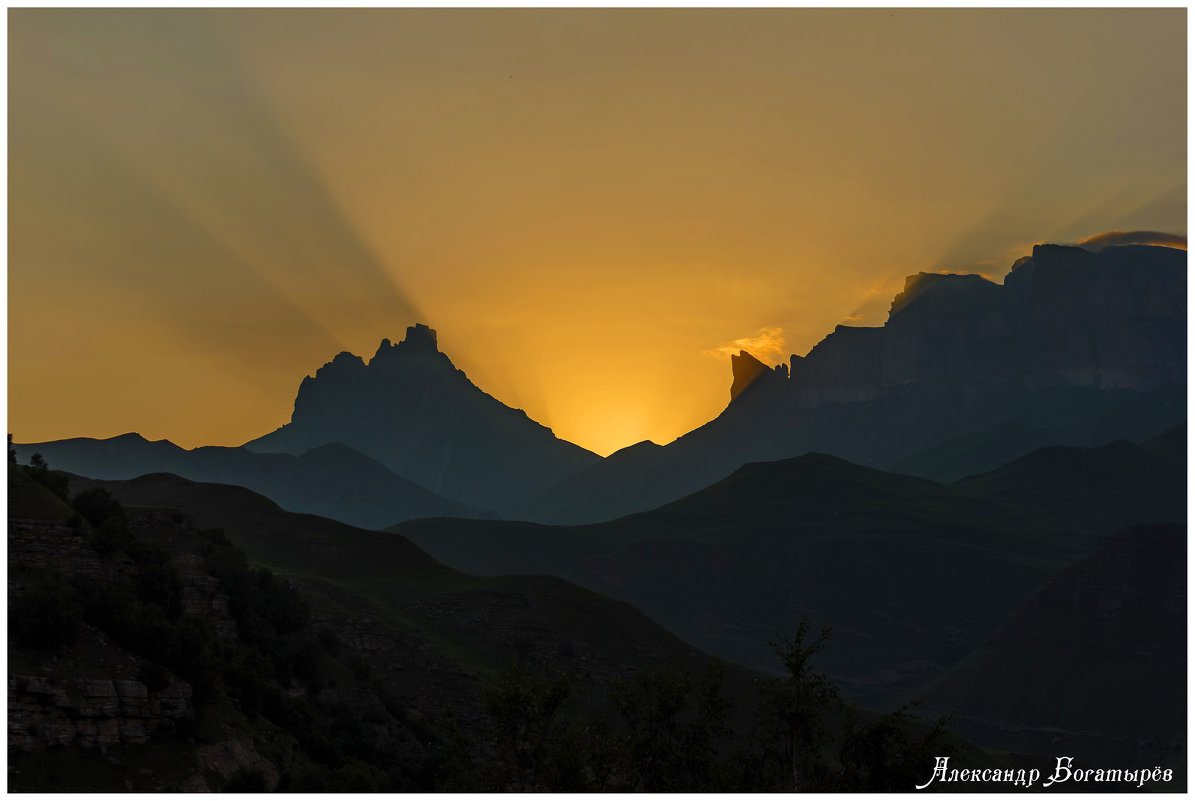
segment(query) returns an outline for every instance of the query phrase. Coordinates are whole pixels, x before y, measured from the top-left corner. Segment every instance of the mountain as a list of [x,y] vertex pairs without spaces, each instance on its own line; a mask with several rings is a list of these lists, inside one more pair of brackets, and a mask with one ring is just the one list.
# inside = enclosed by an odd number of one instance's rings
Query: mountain
[[925,712],[953,712],[958,731],[992,746],[1022,752],[1083,753],[1088,761],[1112,764],[1170,763],[1186,754],[1187,636],[1186,530],[1179,524],[1129,527],[1110,536],[1097,552],[1064,569],[1023,603],[975,653],[926,692]]
[[616,465],[600,463],[528,498],[508,515],[541,522],[571,524],[602,521],[660,506],[715,482],[747,462],[776,460],[812,451],[829,453],[860,464],[949,481],[991,469],[1030,450],[1049,445],[1094,445],[1120,438],[1140,440],[1160,433],[1186,420],[1186,251],[1148,246],[1106,247],[1096,252],[1074,247],[1039,245],[998,284],[975,275],[921,274],[908,278],[883,327],[839,326],[807,354],[771,370],[745,352],[732,359],[731,402],[717,418],[655,452],[640,451]]
[[597,455],[555,437],[552,431],[480,390],[437,347],[436,332],[421,323],[408,328],[405,339],[395,345],[384,339],[370,363],[345,351],[301,382],[290,423],[244,446],[256,452],[299,454],[328,442],[341,442],[371,457],[399,475],[441,495],[471,505],[503,512],[512,498],[532,493],[601,459]]
[[1052,448],[1029,455],[988,474],[949,485],[861,466],[822,453],[745,466],[708,488],[655,510],[604,523],[568,527],[509,522],[438,520],[409,521],[393,528],[435,557],[459,569],[485,574],[546,572],[634,604],[678,636],[720,657],[762,670],[778,667],[765,641],[806,615],[834,629],[835,648],[819,662],[851,699],[874,708],[904,702],[978,647],[1005,617],[1055,573],[1096,550],[1106,536],[1125,525],[1186,519],[1186,465],[1171,458],[1186,431],[1178,428],[1147,448],[1122,441],[1091,448]]
[[394,474],[378,462],[340,443],[323,444],[297,456],[255,453],[244,448],[208,447],[185,450],[166,440],[151,442],[136,434],[128,434],[108,439],[77,438],[50,442],[13,445],[19,460],[27,463],[34,453],[40,453],[53,468],[84,476],[102,479],[127,479],[150,473],[172,473],[192,480],[238,485],[257,491],[289,510],[323,515],[365,528],[375,528],[392,524],[397,519],[446,516],[475,517],[484,515],[482,511],[442,497]]

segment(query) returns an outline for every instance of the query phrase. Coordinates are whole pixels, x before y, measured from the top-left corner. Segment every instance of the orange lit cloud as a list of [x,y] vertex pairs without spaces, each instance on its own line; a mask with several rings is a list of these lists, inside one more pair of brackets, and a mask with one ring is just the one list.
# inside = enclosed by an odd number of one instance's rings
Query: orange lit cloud
[[1077,244],[1081,247],[1095,251],[1104,247],[1122,245],[1159,245],[1168,247],[1186,249],[1187,245],[1186,236],[1154,231],[1109,231],[1086,238]]
[[711,350],[704,351],[703,354],[716,358],[728,358],[742,350],[747,351],[760,360],[770,359],[783,360],[786,354],[783,330],[779,327],[772,326],[760,328],[755,336],[736,339]]

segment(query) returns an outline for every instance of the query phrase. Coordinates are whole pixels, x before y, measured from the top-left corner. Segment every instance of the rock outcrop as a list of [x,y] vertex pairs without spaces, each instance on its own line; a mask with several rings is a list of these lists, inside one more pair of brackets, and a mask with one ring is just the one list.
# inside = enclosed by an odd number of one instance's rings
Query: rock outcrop
[[782,364],[770,368],[746,351],[740,350],[739,355],[731,355],[731,359],[733,379],[730,391],[732,401],[761,380],[782,380],[788,377],[788,365]]
[[8,746],[29,752],[41,746],[66,746],[76,744],[87,747],[126,744],[145,744],[157,732],[174,732],[179,721],[194,717],[191,686],[183,682],[173,682],[161,690],[151,691],[142,682],[129,679],[92,678],[56,679],[33,675],[10,675],[8,681]]

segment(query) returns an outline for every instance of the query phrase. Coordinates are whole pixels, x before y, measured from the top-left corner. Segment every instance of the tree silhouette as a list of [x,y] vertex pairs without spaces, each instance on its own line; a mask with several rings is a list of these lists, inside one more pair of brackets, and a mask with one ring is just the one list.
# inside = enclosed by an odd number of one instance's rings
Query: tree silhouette
[[812,669],[810,661],[828,642],[831,631],[825,627],[814,640],[808,641],[810,622],[806,616],[801,622],[793,638],[779,637],[771,643],[788,672],[786,678],[773,680],[762,687],[764,702],[759,712],[766,759],[771,762],[784,789],[790,791],[809,791],[825,780],[829,767],[821,752],[827,740],[823,719],[824,715],[842,706],[837,688],[827,676]]

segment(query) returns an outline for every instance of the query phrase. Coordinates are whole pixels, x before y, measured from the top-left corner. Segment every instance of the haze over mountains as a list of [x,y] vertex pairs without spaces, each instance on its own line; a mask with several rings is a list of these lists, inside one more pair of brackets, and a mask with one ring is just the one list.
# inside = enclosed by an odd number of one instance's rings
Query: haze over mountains
[[362,470],[320,474],[326,482],[383,486],[402,503],[376,503],[344,488],[314,507],[308,493],[286,494],[292,480],[258,477],[249,485],[290,509],[322,513],[357,525],[380,526],[428,515],[486,516],[554,523],[597,522],[660,506],[716,482],[748,462],[781,459],[816,450],[857,463],[947,481],[983,472],[1047,444],[1098,445],[1115,439],[1144,440],[1186,420],[1186,252],[1163,246],[1114,246],[1096,250],[1043,244],[1015,264],[1001,285],[973,275],[920,274],[909,278],[881,328],[839,326],[806,355],[770,369],[745,351],[732,358],[731,403],[716,419],[665,446],[644,442],[603,458],[555,437],[550,430],[481,391],[437,347],[435,331],[417,323],[397,345],[384,339],[371,361],[343,352],[300,383],[291,421],[239,449],[221,449],[221,459],[178,459],[182,452],[165,442],[151,449],[135,438],[108,439],[102,468],[94,467],[95,441],[77,439],[19,447],[22,459],[40,449],[56,467],[87,475],[121,479],[164,469],[198,480],[245,483],[249,474],[291,469],[249,455],[287,454],[312,462],[311,449],[337,444],[343,468],[351,462]]
[[26,462],[38,452],[54,467],[97,479],[127,479],[151,473],[170,473],[192,480],[243,486],[267,496],[288,510],[322,515],[364,528],[376,528],[400,519],[447,516],[472,517],[488,515],[461,502],[449,500],[399,476],[376,461],[337,442],[316,446],[300,455],[254,453],[245,448],[203,447],[187,451],[167,441],[151,442],[134,433],[103,440],[82,438],[14,447],[19,460]]

